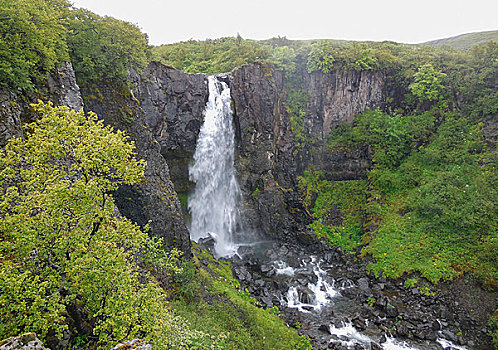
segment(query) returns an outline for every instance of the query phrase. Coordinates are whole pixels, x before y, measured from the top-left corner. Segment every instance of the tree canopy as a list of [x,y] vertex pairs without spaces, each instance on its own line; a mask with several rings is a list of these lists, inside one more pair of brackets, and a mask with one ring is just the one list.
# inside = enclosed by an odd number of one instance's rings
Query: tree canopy
[[123,133],[106,126],[93,115],[40,103],[32,107],[40,117],[37,122],[26,126],[27,134],[26,140],[13,138],[1,152],[0,163],[0,261],[0,339],[23,332],[35,332],[43,338],[50,336],[61,337],[68,328],[68,307],[79,307],[92,326],[93,334],[86,334],[87,340],[104,347],[130,337],[139,336],[154,343],[158,349],[181,348],[193,343],[203,344],[204,333],[191,331],[185,321],[177,318],[168,310],[165,292],[148,271],[153,268],[168,272],[176,272],[178,252],[163,252],[158,241],[150,238],[139,227],[117,213],[111,193],[121,183],[132,184],[143,179],[145,162],[135,158],[134,146]]
[[102,79],[113,82],[122,83],[126,82],[128,69],[132,67],[140,68],[148,64],[148,43],[147,35],[141,32],[139,28],[130,23],[106,16],[102,17],[84,9],[71,10],[68,26],[69,32],[67,41],[70,55],[79,83],[84,84],[90,82],[96,82]]
[[70,4],[65,0],[0,0],[0,87],[15,89],[32,89],[36,83],[42,81],[55,66],[58,62],[69,59],[65,39],[66,31],[64,18]]

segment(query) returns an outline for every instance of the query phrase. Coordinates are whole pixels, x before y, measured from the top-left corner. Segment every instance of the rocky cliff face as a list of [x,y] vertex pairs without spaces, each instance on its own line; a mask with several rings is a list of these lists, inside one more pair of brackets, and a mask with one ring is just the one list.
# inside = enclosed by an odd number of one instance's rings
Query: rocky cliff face
[[40,93],[34,93],[18,94],[11,91],[0,89],[0,147],[4,146],[9,138],[14,137],[23,137],[22,124],[33,120],[30,110],[30,103],[34,103],[39,99],[52,101],[56,105],[61,105],[69,107],[76,110],[80,110],[83,106],[83,103],[71,63],[65,61],[50,75],[45,86],[39,87]]
[[154,138],[159,144],[161,153],[167,161],[176,191],[183,194],[188,194],[190,187],[188,179],[188,165],[195,150],[196,142],[203,118],[202,114],[208,98],[207,77],[203,74],[188,74],[158,63],[152,62],[141,74],[131,73],[131,80],[134,87],[133,92],[144,113],[146,125],[151,131]]
[[340,181],[365,178],[367,170],[370,164],[369,160],[370,156],[368,149],[354,150],[332,150],[327,147],[327,138],[331,129],[343,122],[353,122],[355,116],[367,109],[383,108],[386,98],[386,78],[383,73],[376,71],[358,71],[337,69],[330,73],[315,72],[305,77],[305,87],[309,97],[305,120],[305,122],[309,129],[311,139],[315,142],[315,148],[312,159],[307,159],[308,163],[303,164],[302,168],[312,165],[316,168],[323,171],[328,180]]
[[296,184],[296,163],[293,158],[295,147],[289,118],[284,104],[283,73],[274,71],[271,66],[261,63],[254,63],[232,71],[231,92],[234,103],[237,144],[236,165],[239,181],[244,194],[243,217],[247,229],[260,233],[267,236],[286,238],[295,237],[301,230],[300,226],[291,212],[298,202],[293,189]]
[[306,219],[298,214],[301,210],[297,190],[297,177],[310,165],[323,170],[330,180],[340,180],[364,178],[369,164],[368,150],[342,151],[331,152],[326,145],[327,136],[332,128],[340,122],[352,122],[355,115],[369,108],[381,107],[385,99],[385,77],[379,72],[362,72],[337,70],[328,74],[317,72],[304,76],[304,89],[308,96],[308,103],[304,120],[309,137],[315,145],[312,151],[303,156],[297,157],[300,151],[296,146],[286,105],[286,94],[283,74],[262,63],[255,63],[232,71],[231,89],[235,109],[238,143],[237,148],[238,152],[236,164],[242,189],[245,195],[244,215],[252,226],[267,235],[288,239],[309,239],[308,235],[301,231]]
[[[254,63],[235,70],[230,77],[223,78],[231,85],[237,141],[236,164],[244,197],[242,208],[246,229],[275,237],[309,239],[308,235],[302,232],[306,218],[302,217],[296,180],[304,169],[312,164],[335,180],[362,178],[368,165],[368,154],[362,151],[348,152],[342,151],[330,152],[324,145],[331,128],[341,121],[351,122],[356,114],[366,109],[381,106],[384,99],[384,77],[378,72],[335,71],[328,74],[318,72],[304,76],[304,87],[309,97],[304,121],[316,146],[310,159],[299,157],[286,105],[285,76],[265,63]],[[139,156],[147,161],[146,182],[135,186],[122,186],[115,196],[120,213],[143,226],[150,220],[152,233],[163,237],[168,245],[177,247],[186,252],[190,251],[189,234],[181,213],[180,205],[175,190],[186,197],[191,185],[188,179],[188,166],[194,152],[208,94],[206,76],[202,74],[187,74],[158,63],[151,63],[142,73],[130,72],[131,90],[101,84],[97,91],[83,88],[87,110],[95,111],[108,124],[126,131],[135,142]],[[18,96],[6,91],[0,91],[0,144],[4,145],[8,138],[22,135],[21,123],[30,119],[28,101],[35,101],[37,96]],[[69,63],[63,65],[47,80],[46,96],[55,103],[77,109],[82,108],[82,101],[71,67]]]
[[147,125],[147,113],[140,105],[139,101],[133,96],[133,92],[123,87],[102,84],[97,88],[101,97],[95,97],[91,90],[81,89],[85,98],[85,109],[93,111],[109,125],[126,132],[135,143],[136,151],[139,158],[146,160],[145,178],[143,182],[133,185],[122,185],[113,196],[120,213],[143,227],[150,222],[150,235],[162,237],[166,246],[175,247],[184,252],[186,256],[190,256],[191,252],[189,233],[182,216],[179,201],[169,174],[169,168],[162,154],[160,145]]
[[337,69],[330,73],[314,72],[305,78],[305,88],[309,96],[308,106],[305,119],[310,126],[311,124],[311,135],[316,140],[322,141],[326,139],[331,129],[341,122],[353,122],[354,117],[368,108],[373,109],[382,106],[385,101],[385,77],[383,73],[376,71],[358,71]]

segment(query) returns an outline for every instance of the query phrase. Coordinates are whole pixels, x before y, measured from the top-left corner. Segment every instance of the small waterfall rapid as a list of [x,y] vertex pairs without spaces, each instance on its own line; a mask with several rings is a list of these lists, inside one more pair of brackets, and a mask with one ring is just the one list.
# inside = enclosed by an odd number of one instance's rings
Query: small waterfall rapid
[[230,256],[236,253],[236,247],[234,243],[234,235],[238,222],[237,204],[241,194],[235,175],[234,158],[234,138],[233,117],[231,109],[231,101],[230,90],[227,84],[218,80],[213,76],[208,76],[209,98],[204,113],[204,122],[200,130],[192,165],[189,169],[190,180],[195,183],[195,190],[189,198],[188,206],[192,216],[190,236],[194,241],[211,236],[215,242],[215,255],[220,256]]

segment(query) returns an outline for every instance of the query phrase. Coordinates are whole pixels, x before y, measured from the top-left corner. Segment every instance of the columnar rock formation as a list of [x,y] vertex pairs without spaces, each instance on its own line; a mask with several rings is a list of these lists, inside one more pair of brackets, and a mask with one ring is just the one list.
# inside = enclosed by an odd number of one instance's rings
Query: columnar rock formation
[[114,195],[115,201],[120,213],[143,227],[149,222],[151,235],[163,238],[165,245],[169,247],[175,247],[184,252],[186,256],[190,256],[191,246],[188,230],[183,219],[179,201],[169,174],[169,169],[165,159],[161,154],[161,147],[147,126],[147,114],[133,94],[131,90],[123,91],[124,88],[103,83],[97,87],[102,98],[95,98],[90,90],[82,89],[85,100],[85,109],[93,111],[108,124],[127,133],[134,142],[138,157],[147,161],[144,181],[134,185],[121,185]]
[[207,77],[203,74],[187,74],[153,61],[140,75],[134,72],[130,75],[134,94],[144,112],[145,122],[155,140],[159,143],[161,153],[167,161],[173,181],[177,192],[188,193],[190,185],[188,179],[188,165],[194,153],[197,138],[203,119],[202,114],[208,98]]

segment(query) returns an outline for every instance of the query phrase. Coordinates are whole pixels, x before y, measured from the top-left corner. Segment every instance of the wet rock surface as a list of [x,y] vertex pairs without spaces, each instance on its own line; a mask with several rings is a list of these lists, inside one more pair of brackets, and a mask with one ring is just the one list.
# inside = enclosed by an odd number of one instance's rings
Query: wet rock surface
[[153,137],[160,144],[160,151],[168,163],[171,178],[177,192],[186,193],[191,189],[188,174],[188,166],[195,150],[196,142],[203,120],[203,113],[208,97],[207,78],[206,74],[191,74],[185,73],[157,62],[153,62],[144,69],[142,73],[133,72],[129,75],[133,86],[134,97],[139,101],[141,108],[144,112],[144,120]]
[[[464,308],[460,308],[451,292],[440,291],[433,297],[411,292],[413,288],[406,288],[402,281],[369,275],[361,264],[356,263],[339,249],[333,249],[323,246],[310,249],[284,243],[268,243],[243,248],[238,255],[231,258],[234,275],[249,292],[265,308],[277,307],[287,323],[309,337],[316,349],[403,349],[488,349],[490,339],[482,331],[483,323],[475,318],[462,325],[468,317]],[[482,301],[492,302],[493,296],[490,292]]]
[[303,219],[296,208],[301,208],[298,194],[295,190],[297,186],[297,164],[295,160],[296,149],[289,116],[285,104],[285,94],[283,89],[284,77],[282,72],[274,71],[272,66],[262,63],[253,63],[232,71],[231,92],[234,103],[236,135],[236,165],[239,183],[244,195],[244,201],[241,206],[241,216],[245,221],[246,231],[258,232],[267,237],[273,237],[282,240],[299,240],[305,242],[309,239],[305,231],[301,230]]

